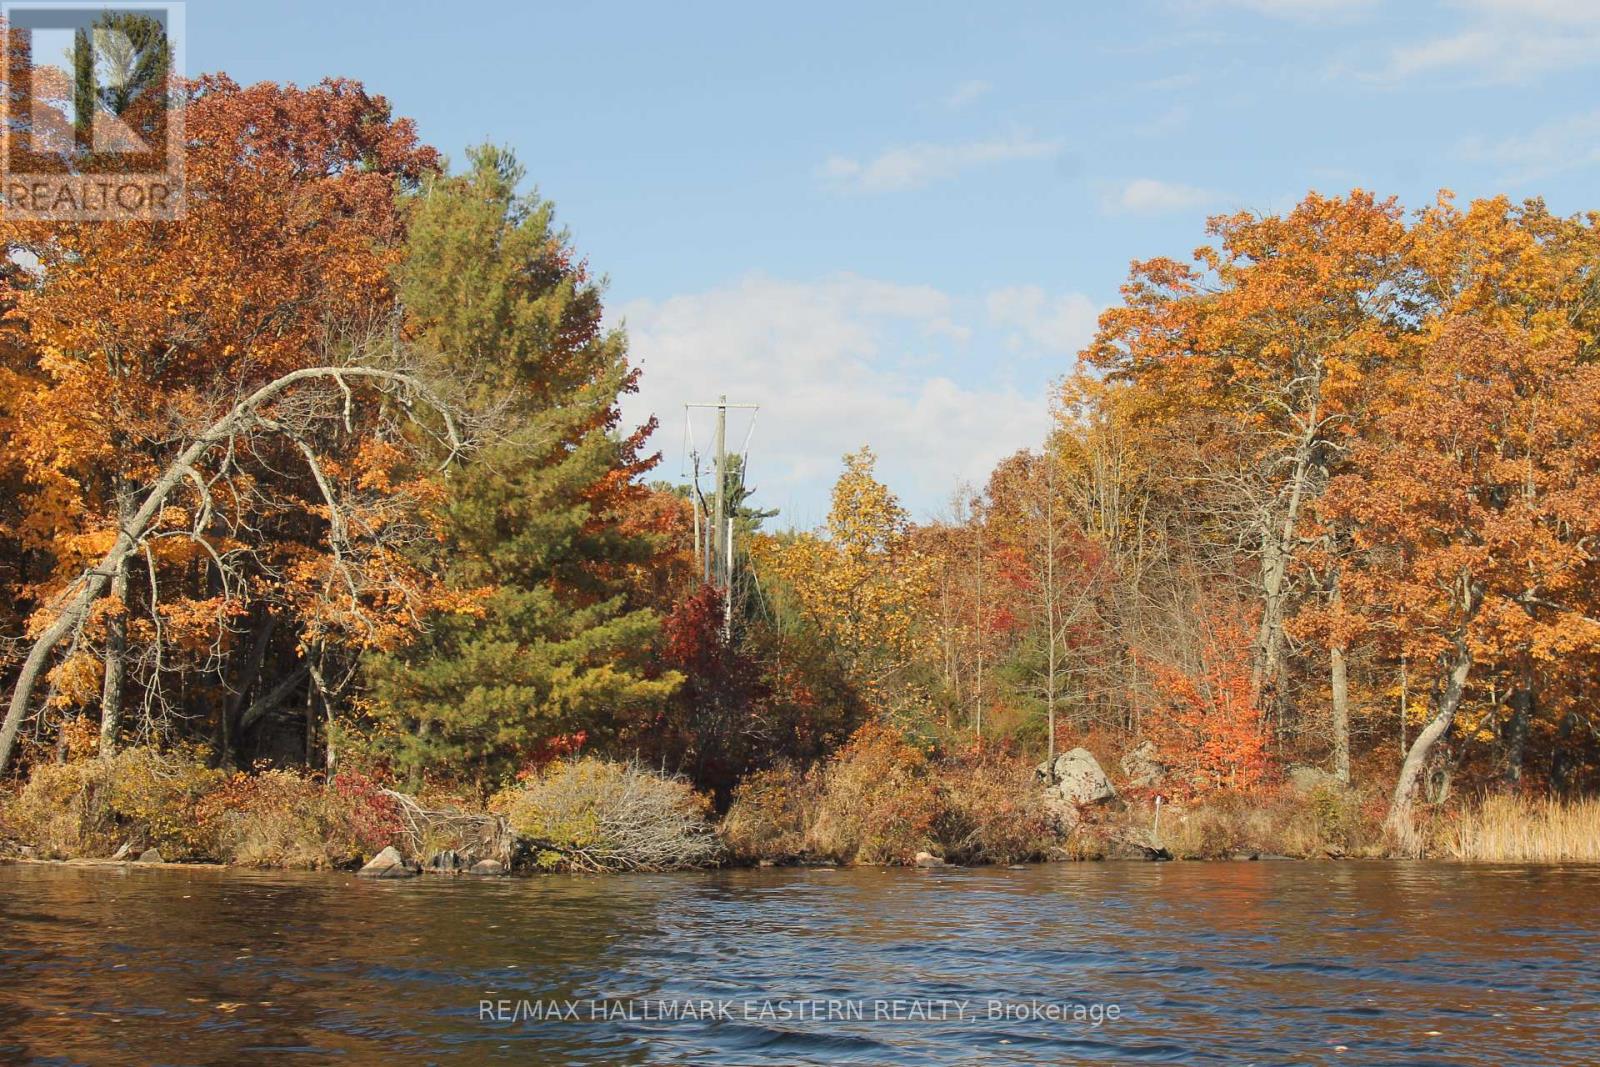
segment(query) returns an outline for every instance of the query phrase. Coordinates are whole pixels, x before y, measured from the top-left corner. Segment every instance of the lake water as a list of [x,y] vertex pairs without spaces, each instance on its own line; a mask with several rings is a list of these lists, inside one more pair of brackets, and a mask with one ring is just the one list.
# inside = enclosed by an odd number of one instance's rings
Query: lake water
[[347,875],[28,865],[0,869],[0,1062],[53,1064],[536,1063],[1271,1063],[1417,1064],[1600,1063],[1600,870],[1416,864],[1244,862],[1068,864],[1017,869],[735,871],[663,876],[366,882]]

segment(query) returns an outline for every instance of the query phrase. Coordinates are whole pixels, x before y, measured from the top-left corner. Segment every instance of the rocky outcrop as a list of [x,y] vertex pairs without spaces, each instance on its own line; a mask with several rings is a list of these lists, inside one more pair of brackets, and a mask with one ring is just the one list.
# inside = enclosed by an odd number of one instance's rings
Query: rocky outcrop
[[1046,790],[1053,791],[1064,800],[1079,806],[1106,802],[1116,799],[1117,793],[1110,780],[1093,755],[1086,749],[1079,747],[1057,756],[1053,764],[1041,763],[1036,771],[1037,777],[1046,784]]
[[412,877],[420,872],[406,862],[398,850],[391,845],[381,851],[356,873],[360,877],[381,879],[404,878]]
[[150,848],[141,853],[138,857],[137,863],[150,863],[159,864],[165,861],[157,848]]
[[1129,751],[1121,758],[1120,765],[1127,787],[1134,789],[1152,789],[1160,785],[1166,778],[1167,767],[1159,760],[1156,747],[1152,741],[1145,740]]
[[1036,779],[1044,786],[1043,801],[1059,833],[1069,834],[1081,823],[1081,807],[1110,802],[1117,799],[1116,790],[1094,756],[1086,749],[1079,747],[1059,755],[1053,762],[1047,761],[1036,767]]
[[914,866],[925,868],[941,867],[946,865],[946,861],[941,858],[926,851],[922,851],[917,853],[914,859]]
[[477,862],[467,869],[467,873],[474,876],[499,876],[506,874],[506,868],[500,861],[492,859],[486,859]]

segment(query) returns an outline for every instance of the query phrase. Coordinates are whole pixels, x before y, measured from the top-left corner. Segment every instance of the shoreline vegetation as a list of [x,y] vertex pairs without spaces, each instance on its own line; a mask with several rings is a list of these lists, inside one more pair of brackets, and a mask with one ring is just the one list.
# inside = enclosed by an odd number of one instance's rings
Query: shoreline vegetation
[[[347,867],[383,857],[391,869],[657,870],[735,862],[996,863],[1119,856],[1425,856],[1562,862],[1596,860],[1600,731],[1600,212],[1557,216],[1540,200],[1437,198],[1413,210],[1364,189],[1210,219],[1198,250],[1136,262],[1086,345],[1031,408],[1051,411],[1047,432],[926,517],[904,507],[866,442],[844,456],[822,524],[779,529],[752,481],[787,475],[727,450],[729,402],[677,481],[665,479],[658,424],[623,418],[642,371],[605,308],[605,285],[508,148],[478,145],[452,168],[383,97],[350,80],[241,86],[220,73],[168,85],[164,55],[149,53],[127,124],[156,131],[166,99],[184,99],[187,211],[160,224],[0,219],[0,677],[0,842],[42,856],[155,855],[270,867]],[[769,399],[761,433],[793,433]]]
[[[1301,767],[1276,788],[1174,803],[1151,787],[1111,787],[1085,804],[1063,804],[1039,768],[1011,753],[978,751],[934,758],[883,728],[866,728],[833,758],[805,770],[788,764],[747,777],[721,815],[686,781],[631,764],[584,758],[558,759],[476,808],[455,798],[408,796],[354,771],[324,778],[284,769],[228,774],[208,766],[200,753],[133,747],[104,760],[94,757],[38,766],[20,789],[0,799],[0,861],[193,863],[267,869],[359,869],[385,852],[399,863],[382,875],[653,872],[733,866],[973,866],[1115,859],[1166,860],[1371,859],[1397,856],[1383,841],[1384,794],[1342,786],[1329,776]],[[1440,807],[1420,827],[1428,857],[1449,860],[1544,864],[1600,862],[1600,804],[1491,795]]]

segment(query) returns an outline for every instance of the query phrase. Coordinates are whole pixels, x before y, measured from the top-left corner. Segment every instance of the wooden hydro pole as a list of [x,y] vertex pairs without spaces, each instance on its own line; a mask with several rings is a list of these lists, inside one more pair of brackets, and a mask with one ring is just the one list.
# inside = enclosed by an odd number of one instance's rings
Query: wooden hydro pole
[[713,466],[714,490],[709,508],[698,484],[699,462],[695,459],[695,483],[692,502],[695,512],[695,549],[703,578],[722,594],[724,615],[723,624],[724,641],[731,637],[735,553],[734,546],[735,517],[730,512],[730,501],[728,497],[729,457],[727,450],[727,414],[730,409],[757,411],[760,405],[744,403],[728,403],[725,393],[715,402],[685,403],[687,420],[692,409],[716,409]]

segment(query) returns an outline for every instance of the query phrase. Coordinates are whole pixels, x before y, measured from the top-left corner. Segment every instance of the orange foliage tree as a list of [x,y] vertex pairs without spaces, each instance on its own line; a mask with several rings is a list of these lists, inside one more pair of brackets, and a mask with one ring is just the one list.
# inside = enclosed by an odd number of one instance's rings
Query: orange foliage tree
[[1252,695],[1250,627],[1244,611],[1215,610],[1202,613],[1197,649],[1188,665],[1149,660],[1154,690],[1165,706],[1152,728],[1163,762],[1174,770],[1182,787],[1196,794],[1223,788],[1247,792],[1261,785],[1271,769],[1267,723]]

